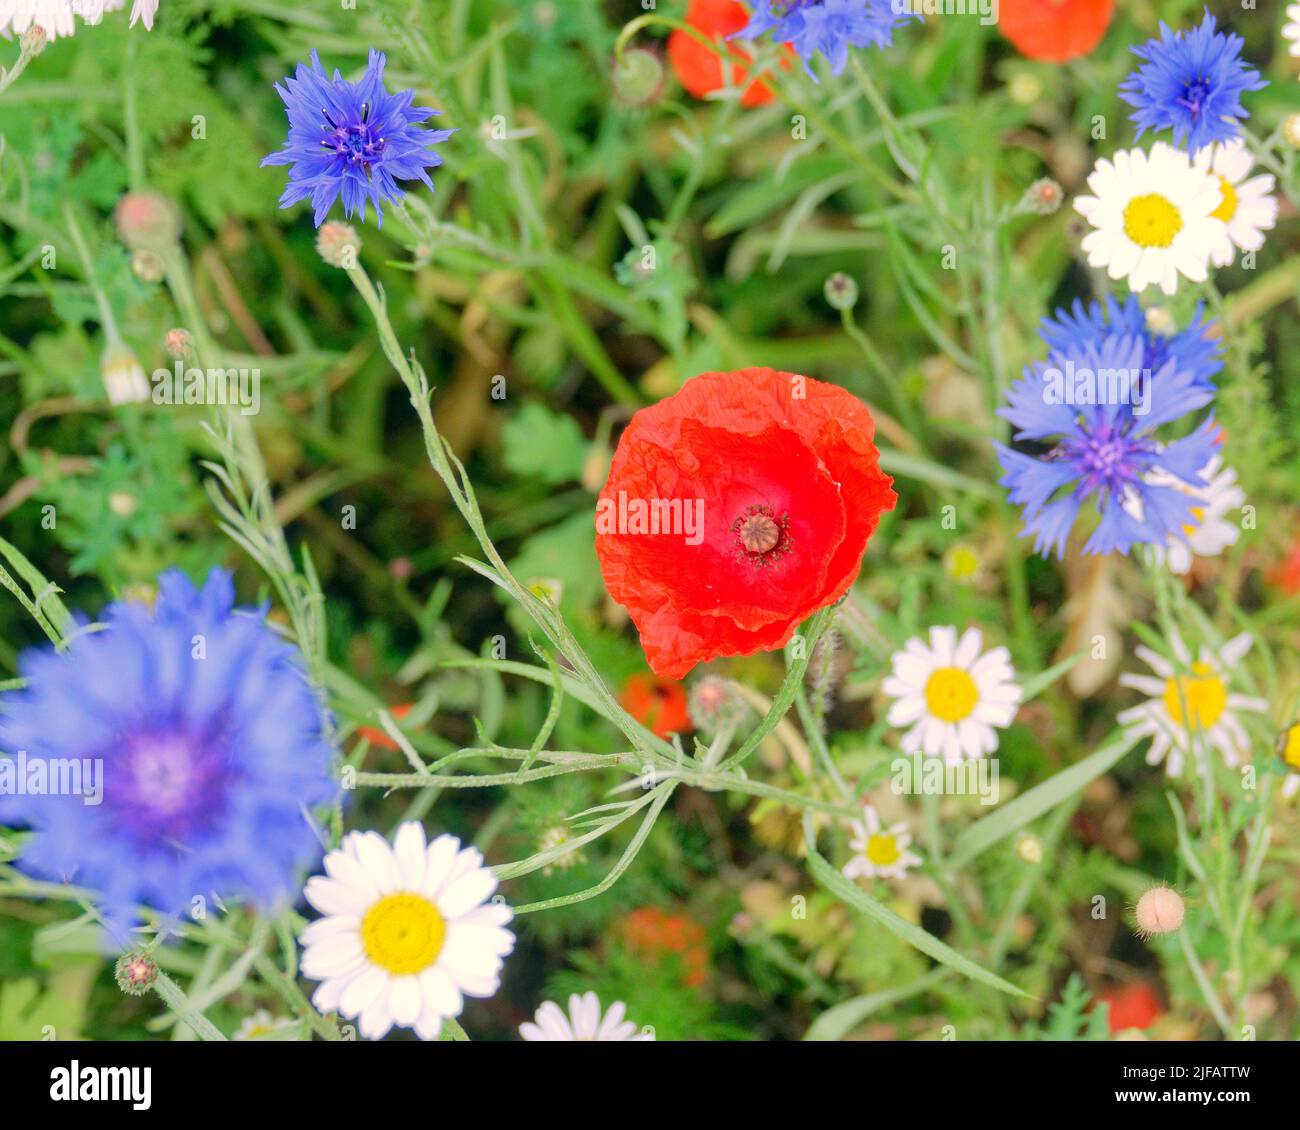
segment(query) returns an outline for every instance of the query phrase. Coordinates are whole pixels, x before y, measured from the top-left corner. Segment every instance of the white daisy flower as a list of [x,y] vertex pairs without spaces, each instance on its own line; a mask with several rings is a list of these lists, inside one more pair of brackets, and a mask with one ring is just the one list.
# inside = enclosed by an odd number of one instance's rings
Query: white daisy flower
[[1265,712],[1268,704],[1259,698],[1231,692],[1230,674],[1253,645],[1253,637],[1245,632],[1228,641],[1217,654],[1204,644],[1194,660],[1180,636],[1175,631],[1170,641],[1178,666],[1147,647],[1139,646],[1135,653],[1152,668],[1156,677],[1127,673],[1120,676],[1121,685],[1132,687],[1151,697],[1147,701],[1116,716],[1129,735],[1152,738],[1146,759],[1152,765],[1165,761],[1169,776],[1179,777],[1196,741],[1217,750],[1230,768],[1250,759],[1250,741],[1237,715],[1241,712]]
[[1282,36],[1291,41],[1289,51],[1292,56],[1300,57],[1300,3],[1292,3],[1286,9],[1287,21],[1282,30]]
[[417,821],[401,824],[391,846],[376,832],[353,832],[323,861],[326,875],[310,878],[304,892],[307,902],[326,916],[308,925],[300,937],[304,948],[301,966],[305,976],[321,981],[312,998],[319,1010],[359,1019],[362,1036],[380,1040],[394,1025],[411,1028],[424,1040],[436,1039],[445,1019],[460,1015],[464,996],[489,997],[498,989],[503,958],[512,951],[516,939],[505,927],[514,915],[506,905],[487,901],[498,885],[476,848],[462,848],[456,837],[444,834],[426,845],[424,830]]
[[1218,180],[1193,164],[1187,154],[1159,141],[1146,153],[1139,149],[1116,152],[1113,159],[1099,159],[1087,182],[1093,194],[1076,198],[1074,208],[1095,228],[1081,243],[1091,266],[1106,269],[1110,279],[1126,278],[1131,289],[1137,293],[1156,283],[1167,294],[1175,294],[1180,274],[1195,282],[1206,281],[1210,257],[1232,251],[1226,226],[1212,214],[1224,203]]
[[958,641],[955,627],[930,627],[930,647],[916,637],[892,656],[893,672],[882,684],[883,692],[896,700],[888,712],[888,722],[895,727],[912,726],[901,738],[902,749],[909,754],[921,750],[927,755],[942,755],[948,763],[958,763],[963,756],[973,758],[996,751],[999,742],[994,728],[1006,728],[1014,717],[1021,697],[1006,647],[997,647],[982,655],[983,637],[977,628],[968,628]]
[[1201,150],[1195,162],[1197,168],[1217,178],[1222,194],[1222,202],[1211,215],[1226,225],[1230,241],[1228,248],[1220,247],[1211,253],[1211,260],[1217,268],[1230,265],[1235,257],[1234,245],[1244,251],[1258,251],[1265,242],[1263,232],[1275,227],[1279,206],[1274,196],[1275,178],[1270,173],[1246,179],[1253,168],[1254,158],[1242,140],[1238,139],[1226,144],[1218,144]]
[[625,1019],[625,1003],[616,1000],[602,1017],[601,1005],[596,993],[589,991],[581,995],[570,995],[568,1015],[556,1002],[548,1001],[539,1006],[533,1022],[525,1022],[520,1027],[520,1034],[525,1041],[537,1042],[554,1041],[653,1041],[653,1033],[638,1031],[636,1025]]
[[1283,797],[1290,798],[1300,791],[1300,721],[1287,728],[1278,743],[1278,751],[1290,771],[1284,781],[1281,791]]
[[45,32],[48,40],[53,41],[59,37],[74,34],[75,22],[71,0],[0,0],[0,35],[20,35],[32,26],[40,26]]
[[[1236,543],[1241,533],[1240,524],[1227,519],[1227,515],[1245,505],[1246,495],[1236,483],[1236,471],[1222,467],[1222,460],[1216,455],[1198,472],[1207,486],[1195,487],[1160,469],[1153,470],[1145,478],[1150,485],[1170,488],[1197,499],[1192,511],[1193,522],[1182,529],[1182,536],[1171,535],[1165,546],[1151,545],[1146,548],[1157,565],[1167,561],[1172,574],[1183,575],[1190,571],[1194,557],[1212,557],[1221,555],[1226,548]],[[1124,507],[1141,522],[1143,515],[1143,506],[1137,494],[1132,494],[1125,500]]]
[[907,850],[912,840],[906,822],[900,822],[887,829],[883,829],[878,813],[872,805],[868,804],[863,806],[864,822],[851,821],[854,836],[850,845],[855,854],[843,867],[843,874],[852,880],[862,877],[902,878],[908,869],[918,866],[922,862],[919,856]]
[[297,1023],[293,1020],[274,1016],[269,1010],[260,1009],[244,1019],[231,1037],[236,1041],[271,1041],[291,1039]]

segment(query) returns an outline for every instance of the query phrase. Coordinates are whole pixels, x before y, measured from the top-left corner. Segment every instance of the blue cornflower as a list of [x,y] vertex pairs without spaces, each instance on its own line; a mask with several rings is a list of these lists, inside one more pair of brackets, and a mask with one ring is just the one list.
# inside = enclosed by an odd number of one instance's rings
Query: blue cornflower
[[1242,93],[1261,89],[1268,84],[1239,57],[1244,40],[1239,36],[1216,31],[1216,19],[1206,10],[1202,23],[1190,30],[1175,33],[1162,21],[1160,37],[1132,50],[1145,62],[1120,85],[1120,96],[1137,110],[1130,117],[1138,127],[1138,139],[1147,130],[1172,129],[1175,144],[1194,154],[1211,143],[1229,141],[1239,136],[1239,120],[1249,116],[1241,101]]
[[[0,697],[0,746],[24,781],[56,779],[58,767],[79,763],[80,793],[6,789],[0,797],[0,821],[32,829],[16,865],[36,877],[70,882],[98,893],[105,920],[120,945],[140,906],[177,918],[190,910],[194,898],[247,899],[265,910],[297,898],[300,877],[323,853],[308,810],[338,798],[323,704],[307,678],[296,649],[265,625],[262,610],[235,609],[231,575],[214,569],[200,591],[177,569],[161,574],[154,609],[136,601],[109,604],[101,631],[81,629],[63,653],[48,647],[22,656],[23,689]],[[102,790],[97,802],[89,783],[97,780]]]
[[752,0],[753,12],[750,23],[734,37],[752,39],[770,31],[775,42],[791,44],[812,77],[811,62],[818,53],[824,55],[831,64],[833,74],[839,75],[847,64],[849,47],[891,46],[893,32],[901,23],[917,17],[913,12],[896,12],[894,0]]
[[1139,337],[1143,346],[1142,369],[1158,374],[1170,359],[1192,374],[1194,385],[1213,387],[1214,378],[1223,368],[1220,340],[1210,335],[1215,323],[1203,320],[1203,305],[1198,303],[1192,323],[1177,333],[1166,335],[1152,330],[1148,324],[1146,313],[1136,295],[1130,295],[1122,305],[1108,294],[1103,305],[1094,301],[1087,308],[1076,298],[1070,311],[1059,309],[1041,324],[1039,333],[1051,350],[1062,352],[1084,349],[1090,343],[1114,334]]
[[1139,335],[1112,334],[1084,345],[1071,343],[1030,367],[1008,393],[1009,405],[998,412],[1017,428],[1014,439],[1048,446],[1044,454],[1034,456],[996,444],[1012,502],[1024,507],[1025,533],[1034,533],[1036,552],[1054,549],[1060,557],[1085,499],[1091,497],[1102,519],[1084,547],[1085,554],[1126,553],[1136,543],[1163,544],[1193,522],[1194,498],[1172,486],[1152,484],[1151,473],[1162,471],[1192,486],[1206,486],[1200,473],[1215,452],[1215,431],[1212,418],[1185,437],[1163,445],[1154,435],[1157,428],[1211,402],[1214,389],[1196,383],[1194,373],[1170,357],[1160,371],[1145,377],[1139,394],[1126,397],[1061,396],[1060,375],[1094,374],[1099,390],[1112,374],[1143,374],[1144,344]]
[[390,94],[383,84],[386,55],[371,49],[366,73],[355,83],[344,81],[337,70],[328,78],[314,49],[311,54],[311,67],[299,63],[294,76],[274,86],[285,106],[291,127],[283,149],[264,158],[262,165],[290,165],[289,182],[279,201],[282,209],[310,196],[317,228],[341,194],[347,218],[357,212],[364,221],[367,198],[373,205],[382,227],[381,201],[398,202],[404,195],[395,182],[416,179],[433,188],[425,168],[438,168],[443,160],[431,147],[449,138],[456,130],[427,130],[418,125],[439,111],[412,106],[414,91]]

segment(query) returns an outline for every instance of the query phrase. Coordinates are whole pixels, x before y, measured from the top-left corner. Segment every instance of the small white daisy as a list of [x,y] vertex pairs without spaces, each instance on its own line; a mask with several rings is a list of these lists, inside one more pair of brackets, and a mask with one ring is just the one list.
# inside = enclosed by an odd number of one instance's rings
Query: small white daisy
[[902,878],[908,869],[918,866],[922,862],[919,856],[907,850],[912,840],[905,821],[883,830],[878,813],[872,805],[868,804],[863,806],[864,822],[851,821],[854,836],[850,845],[855,854],[843,867],[843,874],[852,880],[862,877]]
[[310,878],[304,892],[307,901],[325,916],[309,925],[302,933],[302,972],[321,982],[311,999],[320,1010],[359,1019],[362,1036],[380,1040],[394,1025],[411,1028],[424,1040],[436,1039],[445,1019],[460,1015],[464,996],[489,997],[498,989],[503,958],[513,950],[515,938],[505,927],[514,915],[506,905],[488,901],[498,884],[475,848],[463,848],[455,836],[443,835],[428,843],[418,821],[401,824],[391,846],[376,832],[353,832],[323,861],[326,875]]
[[1006,647],[997,647],[981,655],[984,640],[979,629],[968,628],[958,641],[955,627],[931,627],[929,648],[920,638],[914,638],[892,656],[893,672],[882,684],[883,693],[895,699],[888,713],[888,722],[895,727],[911,727],[900,740],[903,750],[909,754],[921,750],[927,755],[942,755],[949,764],[995,752],[999,743],[994,728],[1006,728],[1014,718],[1021,696]]
[[1287,21],[1283,27],[1282,32],[1283,37],[1291,41],[1289,51],[1292,56],[1300,57],[1300,3],[1292,3],[1286,9]]
[[569,999],[569,1014],[565,1013],[559,1005],[551,1001],[544,1002],[536,1012],[534,1022],[525,1022],[520,1027],[520,1034],[525,1041],[537,1042],[556,1041],[580,1042],[609,1041],[651,1041],[655,1038],[651,1032],[640,1032],[632,1022],[625,1020],[626,1007],[622,1001],[615,1001],[603,1016],[600,1002],[595,992],[588,991],[582,995],[572,994]]
[[75,32],[75,19],[71,0],[0,0],[0,33],[7,37],[11,34],[20,35],[31,26],[39,26],[45,31],[47,40],[53,41],[60,36],[69,36]]
[[[1236,543],[1241,533],[1240,524],[1227,519],[1227,515],[1245,504],[1245,494],[1236,483],[1236,471],[1223,468],[1221,459],[1217,455],[1198,472],[1207,485],[1195,488],[1163,470],[1154,470],[1145,477],[1151,486],[1168,487],[1195,498],[1198,504],[1192,509],[1193,522],[1183,528],[1182,536],[1170,535],[1166,546],[1150,545],[1148,551],[1157,563],[1167,562],[1172,573],[1182,575],[1190,571],[1194,557],[1217,557],[1228,547]],[[1141,522],[1143,507],[1135,493],[1125,503],[1125,507]]]
[[1237,715],[1241,712],[1263,712],[1268,709],[1265,700],[1230,691],[1230,674],[1253,645],[1253,636],[1244,632],[1226,643],[1217,654],[1204,644],[1194,660],[1180,636],[1175,631],[1170,642],[1178,665],[1143,645],[1135,653],[1154,670],[1156,677],[1129,673],[1121,674],[1120,683],[1150,696],[1147,701],[1116,716],[1130,735],[1152,738],[1146,759],[1152,765],[1165,761],[1168,774],[1175,777],[1182,775],[1187,756],[1194,749],[1194,739],[1218,751],[1230,768],[1250,759],[1250,741]]
[[1116,153],[1113,159],[1099,159],[1087,182],[1093,194],[1076,198],[1073,206],[1096,230],[1088,234],[1081,244],[1091,266],[1106,269],[1110,279],[1126,278],[1131,289],[1137,293],[1156,283],[1167,294],[1175,294],[1180,274],[1197,283],[1207,280],[1210,257],[1232,251],[1226,226],[1212,214],[1224,203],[1218,180],[1193,164],[1187,154],[1159,141],[1147,153],[1137,148]]
[[1238,139],[1226,144],[1218,144],[1201,150],[1195,161],[1197,168],[1218,178],[1223,200],[1211,215],[1226,225],[1230,243],[1227,248],[1220,247],[1211,253],[1212,262],[1218,267],[1229,266],[1235,257],[1234,245],[1244,251],[1258,251],[1265,242],[1263,232],[1275,226],[1279,208],[1277,200],[1272,194],[1276,182],[1272,174],[1263,174],[1247,180],[1254,163],[1254,158],[1242,140]]
[[292,1038],[296,1024],[293,1020],[274,1016],[269,1010],[259,1009],[243,1020],[232,1036],[235,1041],[282,1041]]

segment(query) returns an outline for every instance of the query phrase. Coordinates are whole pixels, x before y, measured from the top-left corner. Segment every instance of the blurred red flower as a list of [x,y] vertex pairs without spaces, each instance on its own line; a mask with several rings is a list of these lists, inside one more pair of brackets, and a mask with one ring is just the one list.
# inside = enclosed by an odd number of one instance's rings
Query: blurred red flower
[[[399,745],[388,736],[387,732],[378,727],[363,726],[358,728],[357,732],[358,736],[368,739],[372,746],[392,750],[400,749]],[[403,703],[390,708],[388,713],[398,722],[413,710],[414,703]]]
[[645,673],[635,673],[627,679],[620,695],[620,703],[635,719],[652,730],[658,737],[665,738],[672,733],[684,733],[693,728],[688,708],[687,693],[681,684]]
[[1128,1029],[1144,1030],[1150,1027],[1164,1011],[1159,996],[1151,986],[1143,981],[1133,984],[1103,991],[1097,996],[1097,1000],[1109,1004],[1108,1022],[1111,1033],[1115,1034]]
[[694,987],[702,986],[708,977],[709,954],[704,928],[687,916],[648,905],[633,911],[618,923],[618,934],[630,949],[651,958],[677,954],[681,961],[683,984]]
[[783,648],[806,617],[843,596],[857,577],[869,537],[897,500],[890,477],[879,468],[872,417],[864,405],[841,387],[766,368],[698,375],[667,400],[637,412],[622,435],[597,506],[595,544],[608,592],[631,613],[650,667],[660,676],[678,679],[703,660]]
[[1062,62],[1086,55],[1094,49],[1104,36],[1113,15],[1114,0],[1001,0],[999,20],[1000,30],[1021,53],[1031,59],[1050,62]]
[[1271,582],[1289,594],[1294,595],[1300,594],[1300,541],[1296,541],[1291,547],[1284,558],[1272,572],[1270,576]]
[[[670,35],[667,48],[669,60],[682,86],[695,97],[701,98],[725,87],[721,60],[716,53],[686,31],[677,29]],[[715,41],[719,50],[748,61],[753,57],[733,42],[728,42],[727,37],[745,27],[750,21],[748,9],[736,0],[691,0],[684,19],[689,25]],[[775,94],[765,82],[752,81],[744,91],[740,103],[746,107],[762,106],[773,100]],[[749,79],[748,68],[733,63],[731,73],[731,86],[742,87]]]

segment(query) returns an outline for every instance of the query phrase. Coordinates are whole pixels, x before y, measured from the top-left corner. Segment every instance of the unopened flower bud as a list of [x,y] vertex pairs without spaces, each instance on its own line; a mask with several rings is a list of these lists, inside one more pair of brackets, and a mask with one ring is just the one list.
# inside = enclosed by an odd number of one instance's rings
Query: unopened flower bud
[[1282,132],[1285,139],[1293,148],[1300,149],[1300,111],[1287,116],[1283,123]]
[[1152,888],[1142,895],[1137,904],[1135,913],[1138,927],[1143,936],[1170,933],[1179,929],[1184,922],[1185,910],[1183,899],[1175,890],[1165,885]]
[[1016,853],[1023,862],[1036,865],[1042,862],[1043,855],[1042,842],[1035,836],[1027,834],[1019,839],[1016,845]]
[[611,73],[611,84],[616,98],[626,106],[641,107],[649,105],[657,101],[663,92],[665,84],[665,70],[663,62],[658,53],[651,49],[643,47],[628,47],[620,56],[616,56]]
[[331,266],[346,269],[356,268],[358,261],[358,255],[363,243],[355,229],[345,223],[337,221],[331,221],[322,225],[318,232],[316,247],[323,260]]
[[194,348],[194,340],[192,334],[186,329],[177,327],[168,330],[164,338],[164,346],[169,356],[175,360],[185,360],[189,358]]
[[1145,318],[1147,327],[1151,332],[1163,336],[1171,336],[1177,329],[1177,321],[1171,311],[1165,306],[1155,305],[1146,309]]
[[115,515],[125,518],[130,517],[137,508],[137,501],[133,495],[125,491],[115,491],[108,494],[108,507]]
[[1053,214],[1060,209],[1063,199],[1063,189],[1057,181],[1051,178],[1041,178],[1029,186],[1021,202],[1021,211],[1045,216]]
[[706,735],[715,733],[727,725],[733,725],[742,719],[748,706],[730,681],[718,675],[705,675],[693,683],[688,692],[688,712],[697,729]]
[[124,954],[118,958],[114,968],[114,974],[117,985],[123,993],[134,996],[141,996],[148,992],[156,982],[159,974],[159,966],[150,956],[139,951]]
[[44,28],[39,25],[33,24],[20,36],[19,43],[21,53],[30,58],[38,56],[43,52],[48,42],[48,37]]
[[150,399],[150,386],[146,375],[135,354],[124,343],[110,343],[101,358],[101,374],[110,403],[117,405],[144,401]]
[[859,289],[855,280],[850,276],[842,272],[835,272],[827,278],[824,288],[824,295],[827,302],[834,310],[841,311],[852,309],[856,305],[859,295]]
[[115,211],[115,219],[121,241],[131,250],[146,250],[160,253],[168,249],[179,241],[181,229],[180,215],[170,200],[151,190],[126,193],[119,201]]
[[162,260],[156,252],[148,249],[139,249],[132,253],[131,264],[132,272],[142,281],[148,283],[156,283],[162,280],[164,273],[164,268]]

